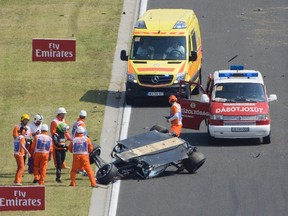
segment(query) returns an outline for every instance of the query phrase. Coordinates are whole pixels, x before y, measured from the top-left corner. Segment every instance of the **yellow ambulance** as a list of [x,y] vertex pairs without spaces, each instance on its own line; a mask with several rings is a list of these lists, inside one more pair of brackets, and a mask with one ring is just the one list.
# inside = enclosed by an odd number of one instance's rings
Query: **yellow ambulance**
[[[146,11],[137,21],[134,28],[130,51],[122,50],[120,57],[122,61],[128,61],[127,71],[126,94],[126,103],[131,104],[135,98],[144,97],[159,97],[168,96],[172,94],[178,94],[180,80],[201,83],[202,46],[201,39],[200,29],[198,20],[193,10],[185,9],[152,9]],[[184,85],[181,89],[182,96],[189,98],[191,93],[197,93],[198,89]]]

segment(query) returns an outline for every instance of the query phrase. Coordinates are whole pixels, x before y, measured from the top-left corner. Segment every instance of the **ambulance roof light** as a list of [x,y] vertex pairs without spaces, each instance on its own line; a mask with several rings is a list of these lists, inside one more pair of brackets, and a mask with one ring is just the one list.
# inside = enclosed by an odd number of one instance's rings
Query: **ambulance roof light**
[[242,65],[231,65],[230,68],[230,70],[244,70],[244,66]]
[[139,21],[137,21],[134,27],[134,28],[141,29],[147,29],[145,22],[146,21],[141,20]]
[[186,22],[184,21],[177,21],[177,22],[173,27],[173,29],[184,29],[188,26],[186,26]]

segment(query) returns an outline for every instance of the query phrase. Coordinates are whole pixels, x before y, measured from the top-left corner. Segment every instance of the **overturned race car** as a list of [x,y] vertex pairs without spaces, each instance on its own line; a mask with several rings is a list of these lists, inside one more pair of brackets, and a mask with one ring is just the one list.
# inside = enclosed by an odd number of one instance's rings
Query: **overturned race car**
[[96,174],[96,178],[98,183],[106,185],[120,178],[123,179],[131,178],[138,179],[149,179],[158,176],[164,172],[168,166],[172,166],[176,167],[176,172],[182,171],[186,169],[189,173],[195,173],[204,163],[206,159],[202,153],[196,148],[186,141],[180,138],[178,138],[169,133],[168,129],[159,125],[155,125],[150,130],[150,131],[139,135],[133,136],[123,140],[118,141],[111,153],[111,157],[115,159],[112,163],[107,163],[100,157],[101,153],[101,147],[95,147],[89,156],[90,164],[95,163],[98,168],[99,168]]

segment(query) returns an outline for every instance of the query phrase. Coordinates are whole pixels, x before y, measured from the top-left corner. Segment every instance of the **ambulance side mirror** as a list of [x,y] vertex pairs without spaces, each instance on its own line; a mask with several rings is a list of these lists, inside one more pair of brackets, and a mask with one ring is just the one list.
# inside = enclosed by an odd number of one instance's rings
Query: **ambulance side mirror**
[[210,101],[209,96],[206,94],[202,94],[200,98],[200,102],[203,103],[209,103]]
[[271,94],[270,96],[269,94],[268,101],[269,102],[278,100],[277,99],[277,95],[275,94]]
[[198,57],[197,52],[195,51],[191,51],[191,53],[189,57],[189,61],[196,61]]
[[128,61],[128,56],[126,52],[126,50],[121,50],[120,57],[121,60],[124,61]]

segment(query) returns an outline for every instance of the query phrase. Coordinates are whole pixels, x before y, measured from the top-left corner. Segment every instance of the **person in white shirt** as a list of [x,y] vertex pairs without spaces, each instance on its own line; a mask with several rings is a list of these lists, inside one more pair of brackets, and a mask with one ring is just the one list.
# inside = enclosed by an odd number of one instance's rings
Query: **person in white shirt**
[[[32,136],[33,140],[35,136],[41,133],[41,129],[44,118],[43,117],[41,114],[36,114],[34,117],[34,122],[32,122],[29,124],[30,132]],[[28,160],[28,173],[31,174],[33,173],[33,157],[30,157]],[[32,142],[30,144],[29,150],[30,150]]]
[[34,122],[30,123],[29,125],[31,132],[31,133],[33,137],[36,136],[36,135],[41,133],[41,127],[44,119],[42,115],[40,114],[36,114],[34,117]]
[[137,49],[136,56],[141,59],[141,58],[148,59],[153,59],[154,51],[155,50],[153,46],[149,45],[149,41],[148,40],[144,40],[142,45]]
[[172,45],[166,50],[164,54],[163,59],[170,58],[170,57],[172,58],[176,58],[183,57],[185,54],[185,48],[182,46],[178,44],[180,43],[176,40],[175,39],[172,43]]

